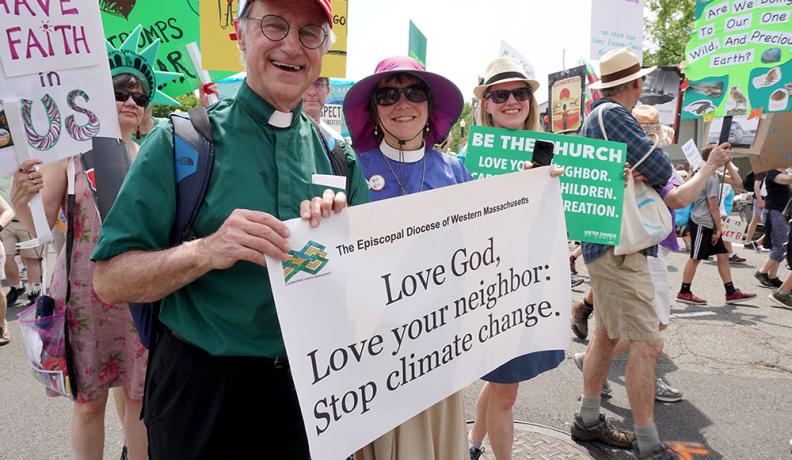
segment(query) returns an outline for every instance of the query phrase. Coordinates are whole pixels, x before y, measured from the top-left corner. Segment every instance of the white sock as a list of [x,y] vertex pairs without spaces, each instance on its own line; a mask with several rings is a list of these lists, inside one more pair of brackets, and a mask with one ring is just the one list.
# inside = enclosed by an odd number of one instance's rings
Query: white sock
[[41,283],[33,283],[32,286],[32,291],[35,292],[40,292],[41,290]]
[[18,289],[22,289],[23,287],[23,285],[21,281],[15,285],[12,285],[13,288]]

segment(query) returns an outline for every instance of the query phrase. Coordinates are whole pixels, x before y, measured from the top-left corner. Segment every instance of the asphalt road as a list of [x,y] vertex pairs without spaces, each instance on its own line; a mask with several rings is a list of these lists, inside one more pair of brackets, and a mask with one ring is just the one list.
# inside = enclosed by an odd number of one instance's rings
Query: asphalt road
[[[774,308],[766,296],[772,291],[757,286],[752,274],[768,255],[740,249],[739,253],[748,259],[748,264],[733,267],[732,271],[737,288],[760,294],[757,299],[738,306],[725,306],[723,287],[714,264],[702,263],[693,285],[694,293],[709,300],[708,306],[698,307],[674,304],[671,313],[684,315],[673,319],[666,335],[666,350],[659,363],[659,375],[684,392],[685,399],[677,404],[656,403],[656,418],[661,438],[701,446],[692,450],[691,458],[758,459],[791,459],[789,441],[792,436],[792,311]],[[28,372],[15,316],[22,308],[10,308],[12,343],[0,349],[0,459],[48,459],[71,458],[69,430],[72,403],[64,398],[47,398]],[[560,367],[521,385],[514,418],[568,431],[581,391],[581,374],[568,358]],[[605,413],[628,427],[633,426],[624,386],[625,357],[619,357],[612,365],[609,378],[614,390],[613,396],[603,402]],[[110,406],[107,411],[105,459],[118,458],[122,445],[118,419]],[[669,257],[671,286],[678,290],[686,255],[672,253]],[[469,419],[474,417],[475,400],[480,386],[477,382],[466,390],[466,406]],[[584,349],[585,343],[573,339],[568,355]],[[612,452],[612,458],[629,458],[625,452]],[[583,295],[584,283],[575,293],[576,299]],[[698,313],[704,316],[683,316],[690,313]]]

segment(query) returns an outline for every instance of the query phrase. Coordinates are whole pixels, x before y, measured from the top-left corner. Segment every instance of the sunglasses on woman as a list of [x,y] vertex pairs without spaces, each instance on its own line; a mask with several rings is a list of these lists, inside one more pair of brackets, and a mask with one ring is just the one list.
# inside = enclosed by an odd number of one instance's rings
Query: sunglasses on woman
[[150,100],[146,94],[139,92],[135,92],[119,89],[115,89],[115,100],[118,102],[126,102],[132,96],[133,101],[137,106],[145,108],[148,104]]
[[382,106],[389,106],[395,104],[400,98],[403,93],[408,101],[414,103],[419,103],[427,101],[430,96],[430,92],[427,86],[420,84],[415,84],[403,88],[387,87],[377,88],[374,93],[374,100],[377,105]]
[[516,101],[524,102],[532,96],[532,91],[530,87],[521,87],[516,89],[508,90],[503,89],[490,91],[485,96],[485,98],[489,98],[492,102],[499,104],[504,103],[509,99],[509,95],[513,95]]

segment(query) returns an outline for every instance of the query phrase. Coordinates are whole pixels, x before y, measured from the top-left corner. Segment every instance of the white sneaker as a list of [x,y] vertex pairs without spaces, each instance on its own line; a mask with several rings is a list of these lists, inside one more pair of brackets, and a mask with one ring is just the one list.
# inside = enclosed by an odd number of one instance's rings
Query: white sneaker
[[681,401],[683,399],[683,395],[681,391],[677,389],[671,387],[659,377],[656,380],[656,384],[655,399],[662,402],[669,402],[669,403]]

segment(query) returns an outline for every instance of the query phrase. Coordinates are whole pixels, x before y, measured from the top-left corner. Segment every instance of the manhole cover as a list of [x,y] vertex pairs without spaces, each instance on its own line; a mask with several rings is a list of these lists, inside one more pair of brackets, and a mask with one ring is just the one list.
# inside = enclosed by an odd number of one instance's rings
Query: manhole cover
[[[568,433],[552,428],[540,425],[522,422],[514,422],[515,438],[513,449],[513,460],[549,459],[570,460],[584,460],[608,458],[608,454],[591,444],[590,451],[572,441]],[[486,438],[483,445],[486,449],[480,460],[495,460]]]

